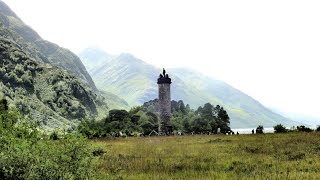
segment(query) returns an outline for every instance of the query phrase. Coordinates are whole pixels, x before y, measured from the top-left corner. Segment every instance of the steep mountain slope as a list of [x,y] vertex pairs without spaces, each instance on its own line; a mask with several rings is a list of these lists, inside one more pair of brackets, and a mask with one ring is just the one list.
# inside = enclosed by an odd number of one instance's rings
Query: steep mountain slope
[[44,40],[31,28],[25,24],[23,22],[4,2],[0,0],[0,23],[6,28],[10,30],[11,35],[5,36],[20,45],[20,48],[24,50],[30,57],[34,58],[37,62],[49,63],[67,70],[71,72],[94,90],[97,90],[93,81],[80,60],[74,53],[55,44],[48,41]]
[[[29,115],[33,119],[37,120],[40,125],[51,130],[58,127],[70,127],[83,119],[96,117],[98,113],[98,107],[105,106],[102,99],[95,94],[92,90],[82,83],[75,77],[67,72],[51,65],[38,62],[31,58],[21,49],[19,45],[11,40],[0,36],[0,58],[1,62],[0,71],[0,92],[1,96],[5,96],[8,100],[24,113]],[[3,33],[7,30],[0,27],[0,32]]]
[[[231,118],[231,124],[232,128],[254,128],[261,124],[268,128],[280,123],[290,126],[299,124],[273,112],[262,105],[257,101],[240,91],[225,83],[205,76],[198,72],[188,69],[169,69],[167,70],[173,81],[171,90],[173,100],[182,100],[193,108],[195,108],[208,102],[222,105],[228,112]],[[90,73],[98,88],[115,94],[120,97],[125,99],[130,105],[140,105],[150,100],[157,98],[158,92],[156,80],[162,70],[140,60],[129,54],[122,54],[111,59],[107,59],[105,63]],[[94,62],[93,58],[90,62]],[[84,53],[81,54],[81,59]]]
[[62,48],[54,44],[44,40],[34,31],[22,22],[10,8],[0,0],[0,97],[5,98],[9,101],[11,105],[16,107],[23,113],[39,123],[43,127],[48,130],[52,130],[56,128],[67,128],[77,124],[82,120],[105,116],[108,108],[103,97],[96,94],[96,87],[79,58],[68,50]]

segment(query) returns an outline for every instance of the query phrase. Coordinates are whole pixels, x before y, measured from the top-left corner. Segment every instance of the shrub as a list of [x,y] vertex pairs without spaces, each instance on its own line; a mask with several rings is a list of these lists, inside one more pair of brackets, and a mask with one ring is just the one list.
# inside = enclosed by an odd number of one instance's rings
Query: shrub
[[262,134],[264,129],[265,128],[261,125],[259,125],[256,129],[256,133],[258,134]]
[[277,125],[273,127],[276,134],[277,133],[284,133],[288,131],[285,126],[284,126],[281,124],[277,124]]
[[318,127],[317,125],[316,131],[319,132],[320,130],[320,124]]
[[[92,179],[95,166],[92,162],[93,158],[92,150],[88,144],[88,140],[79,134],[64,134],[63,138],[57,139],[54,134],[50,137],[56,141],[54,141],[42,134],[37,128],[36,123],[32,123],[32,120],[26,119],[9,106],[9,110],[4,110],[7,108],[0,108],[0,158],[0,179]],[[3,107],[4,101],[1,101],[1,107]]]
[[300,132],[311,132],[314,130],[310,129],[312,128],[306,127],[303,125],[299,126],[297,126],[297,130]]
[[102,121],[88,120],[84,120],[79,124],[78,129],[77,127],[79,133],[80,133],[88,138],[104,137],[108,136],[107,135],[106,130]]
[[90,149],[86,139],[79,135],[68,134],[62,138],[55,141],[48,139],[40,139],[41,135],[33,128],[33,135],[27,134],[31,129],[22,127],[21,130],[16,129],[14,133],[7,132],[6,136],[2,136],[0,145],[2,150],[0,160],[0,174],[5,179],[87,179],[93,176],[93,167],[91,162],[93,158],[92,150]]

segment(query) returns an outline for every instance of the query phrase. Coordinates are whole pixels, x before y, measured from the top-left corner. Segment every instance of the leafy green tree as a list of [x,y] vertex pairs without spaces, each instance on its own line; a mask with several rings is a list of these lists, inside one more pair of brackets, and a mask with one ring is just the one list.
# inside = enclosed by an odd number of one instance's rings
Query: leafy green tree
[[191,124],[189,120],[191,118],[186,117],[184,118],[182,124],[183,122],[182,126],[183,125],[184,132],[187,133],[191,133],[192,131],[192,129]]
[[113,109],[115,110],[110,110],[109,112],[108,121],[112,122],[113,121],[123,121],[124,119],[129,117],[129,113],[125,110],[121,110]]
[[207,118],[205,119],[212,120],[213,118],[213,110],[214,106],[213,106],[209,103],[207,103],[205,104],[204,105],[202,109],[201,107],[197,109],[200,109],[200,116],[203,118]]
[[[194,119],[192,125],[192,129],[196,132],[204,132],[202,133],[213,132],[217,128],[216,121],[214,117],[213,111],[214,105],[213,107],[210,103],[206,103],[203,107],[200,106],[195,113],[199,116],[198,117]],[[210,127],[211,129],[209,130],[208,128]]]
[[140,120],[139,118],[138,124],[141,128],[141,130],[144,134],[148,134],[152,132],[151,131],[155,130],[157,131],[159,126],[158,121],[159,123],[159,119],[158,117],[155,113],[149,112],[140,111],[136,114],[140,115]]
[[171,109],[172,113],[176,112],[184,114],[188,113],[187,112],[186,107],[183,101],[182,100],[176,101],[172,100],[171,103]]
[[181,131],[179,132],[184,131],[183,125],[184,113],[180,111],[178,112],[174,112],[172,115],[171,119],[173,130],[179,131]]
[[133,132],[141,132],[142,130],[140,124],[141,114],[138,113],[142,110],[139,108],[135,107],[128,112],[125,110],[117,110],[117,109],[109,111],[109,115],[105,120],[106,132],[111,133],[124,132],[128,134],[129,134]]
[[230,123],[230,119],[226,111],[220,105],[214,106],[209,103],[206,103],[203,107],[199,107],[196,112],[201,118],[206,120],[211,128],[211,132],[217,132],[218,128],[220,128],[221,132],[226,133],[230,131],[230,126],[229,128]]
[[319,132],[320,130],[320,126],[317,126],[316,131]]
[[215,120],[215,129],[213,129],[215,133],[217,130],[217,128],[220,128],[222,133],[226,133],[230,131],[231,130],[229,126],[230,124],[230,119],[227,113],[224,109],[224,108],[218,105],[215,108],[214,106],[213,112]]
[[88,138],[105,137],[107,136],[107,131],[103,121],[88,120],[84,120],[79,124],[77,128],[79,133],[80,133]]
[[211,132],[212,128],[210,125],[210,123],[208,119],[206,119],[199,117],[197,117],[193,120],[192,125],[192,130],[197,133],[204,133]]
[[186,111],[189,112],[191,111],[190,105],[188,103],[186,106]]
[[181,100],[179,101],[178,102],[180,111],[184,114],[188,113],[187,112],[184,102]]

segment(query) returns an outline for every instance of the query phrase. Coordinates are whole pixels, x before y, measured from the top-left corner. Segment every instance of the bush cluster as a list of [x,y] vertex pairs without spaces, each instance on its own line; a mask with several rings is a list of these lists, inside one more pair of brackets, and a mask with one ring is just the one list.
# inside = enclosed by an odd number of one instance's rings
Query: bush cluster
[[94,158],[91,150],[86,139],[79,134],[64,134],[63,137],[58,139],[56,134],[50,137],[56,137],[51,139],[48,136],[40,132],[35,124],[30,120],[26,119],[22,116],[14,109],[8,108],[7,100],[1,100],[0,103],[0,179],[87,179],[93,177],[93,170],[94,166],[93,162]]
[[310,128],[303,125],[299,125],[301,126],[297,126],[297,130],[300,132],[311,132],[314,130]]
[[277,124],[277,125],[272,128],[274,128],[274,132],[277,133],[283,133],[288,132],[288,128],[287,130],[286,127],[281,124]]
[[256,133],[259,134],[263,134],[264,127],[261,125],[259,125],[256,129]]
[[293,132],[307,132],[320,131],[320,126],[318,126],[315,130],[310,128],[303,125],[302,125],[295,127],[294,126],[290,129],[286,129],[286,127],[281,124],[277,124],[277,125],[272,128],[274,128],[274,132],[277,133]]

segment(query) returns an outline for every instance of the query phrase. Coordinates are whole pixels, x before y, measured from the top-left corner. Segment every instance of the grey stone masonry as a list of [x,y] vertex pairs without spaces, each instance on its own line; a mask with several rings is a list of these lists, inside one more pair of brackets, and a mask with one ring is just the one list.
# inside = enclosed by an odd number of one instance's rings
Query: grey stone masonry
[[159,91],[159,108],[160,114],[159,133],[162,135],[170,135],[172,132],[172,127],[170,119],[171,115],[171,95],[170,91],[171,77],[170,79],[168,73],[167,75],[165,69],[163,69],[163,73],[159,75],[158,82],[157,80]]

